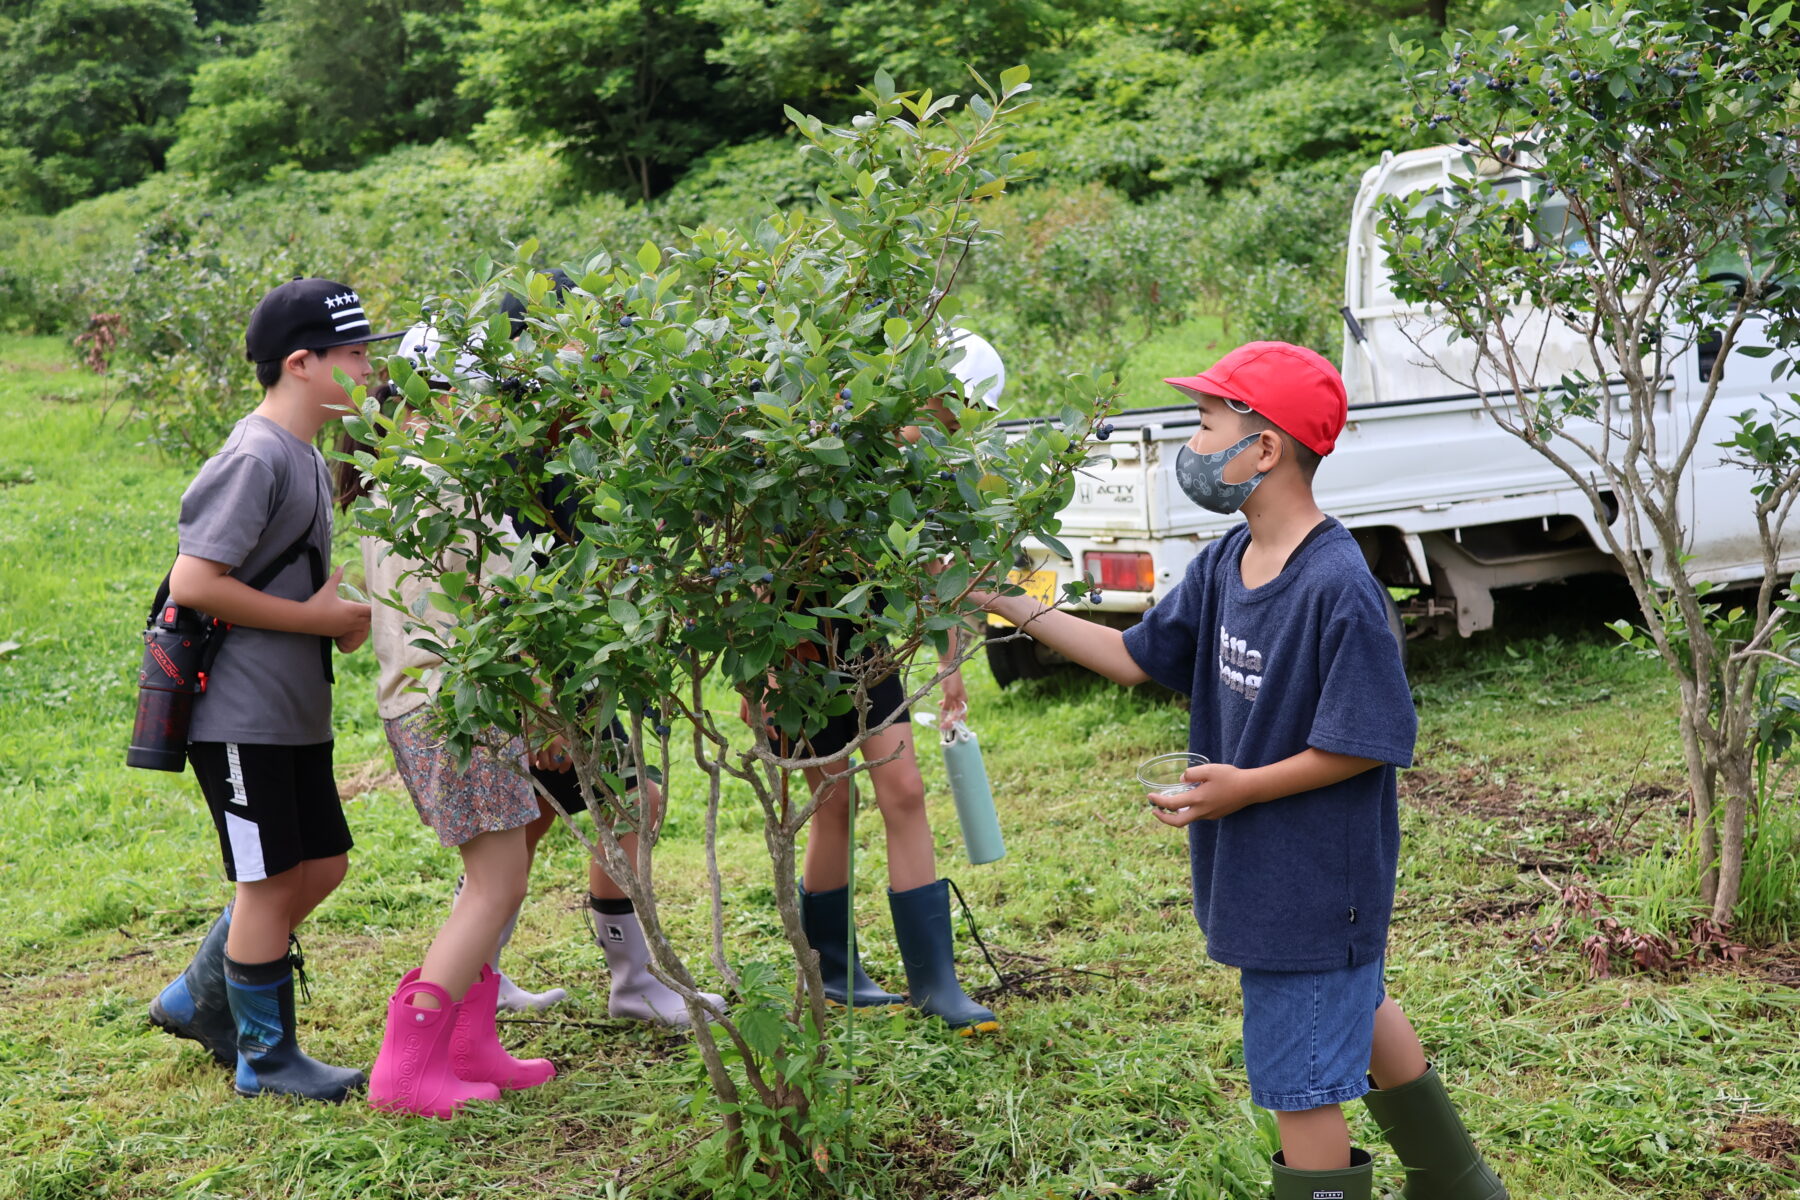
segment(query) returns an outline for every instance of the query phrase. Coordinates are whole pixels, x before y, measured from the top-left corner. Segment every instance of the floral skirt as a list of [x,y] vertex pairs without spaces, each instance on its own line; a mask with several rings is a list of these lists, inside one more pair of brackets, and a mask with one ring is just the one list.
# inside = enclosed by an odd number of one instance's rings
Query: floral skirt
[[452,758],[430,727],[430,710],[422,709],[382,722],[399,772],[422,821],[436,831],[442,846],[459,846],[484,833],[504,831],[527,825],[539,815],[539,801],[528,777],[521,773],[526,755],[523,740],[515,737],[496,749],[478,748],[465,772],[458,772]]

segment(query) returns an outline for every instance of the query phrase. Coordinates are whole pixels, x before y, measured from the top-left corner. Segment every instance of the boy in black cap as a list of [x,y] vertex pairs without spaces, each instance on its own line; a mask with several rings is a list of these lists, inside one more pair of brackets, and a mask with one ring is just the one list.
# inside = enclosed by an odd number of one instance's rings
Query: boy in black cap
[[295,1035],[293,980],[301,962],[292,931],[342,880],[351,843],[332,773],[330,645],[348,653],[362,644],[370,631],[370,606],[339,598],[342,568],[329,572],[332,494],[323,457],[312,443],[322,426],[350,411],[337,371],[359,386],[370,373],[368,343],[399,335],[374,333],[356,291],[333,281],[306,277],[281,285],[265,295],[250,317],[245,349],[264,391],[261,403],[236,425],[219,452],[206,462],[181,499],[178,555],[169,579],[170,599],[232,626],[193,710],[188,753],[215,824],[235,899],[205,937],[192,964],[149,1005],[152,1024],[202,1043],[223,1065],[235,1065],[239,1094],[283,1093],[336,1102],[365,1081],[361,1071],[322,1064],[300,1052]]

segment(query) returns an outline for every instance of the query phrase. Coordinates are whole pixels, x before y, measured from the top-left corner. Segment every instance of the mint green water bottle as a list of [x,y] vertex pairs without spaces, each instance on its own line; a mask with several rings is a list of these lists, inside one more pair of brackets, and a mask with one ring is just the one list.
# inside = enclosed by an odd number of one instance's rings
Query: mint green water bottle
[[946,770],[952,791],[969,861],[977,865],[1001,859],[1006,851],[984,762],[977,737],[965,723],[959,721],[943,736],[942,746]]

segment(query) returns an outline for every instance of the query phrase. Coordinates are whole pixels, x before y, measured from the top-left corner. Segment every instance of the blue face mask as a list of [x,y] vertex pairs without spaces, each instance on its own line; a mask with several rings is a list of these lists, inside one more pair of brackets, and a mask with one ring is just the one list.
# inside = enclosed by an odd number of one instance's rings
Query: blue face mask
[[1222,477],[1225,466],[1246,449],[1257,442],[1260,435],[1250,435],[1225,450],[1206,454],[1197,453],[1184,444],[1178,452],[1175,466],[1178,483],[1184,493],[1196,504],[1209,511],[1225,515],[1237,512],[1260,483],[1267,472],[1259,472],[1241,483],[1226,483]]

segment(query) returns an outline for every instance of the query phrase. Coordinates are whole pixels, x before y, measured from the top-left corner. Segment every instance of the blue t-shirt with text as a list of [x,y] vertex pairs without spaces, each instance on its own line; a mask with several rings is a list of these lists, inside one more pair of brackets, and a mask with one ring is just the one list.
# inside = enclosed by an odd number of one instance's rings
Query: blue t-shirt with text
[[1228,965],[1257,970],[1317,971],[1367,964],[1383,955],[1392,908],[1399,839],[1395,768],[1410,766],[1418,723],[1381,591],[1351,534],[1332,520],[1271,581],[1251,590],[1241,581],[1240,560],[1249,543],[1248,525],[1238,526],[1198,554],[1181,582],[1123,636],[1130,655],[1151,678],[1191,698],[1189,749],[1219,763],[1254,769],[1312,749],[1378,760],[1382,765],[1330,786],[1248,806],[1219,820],[1188,825],[1196,917],[1206,936],[1209,957]]

